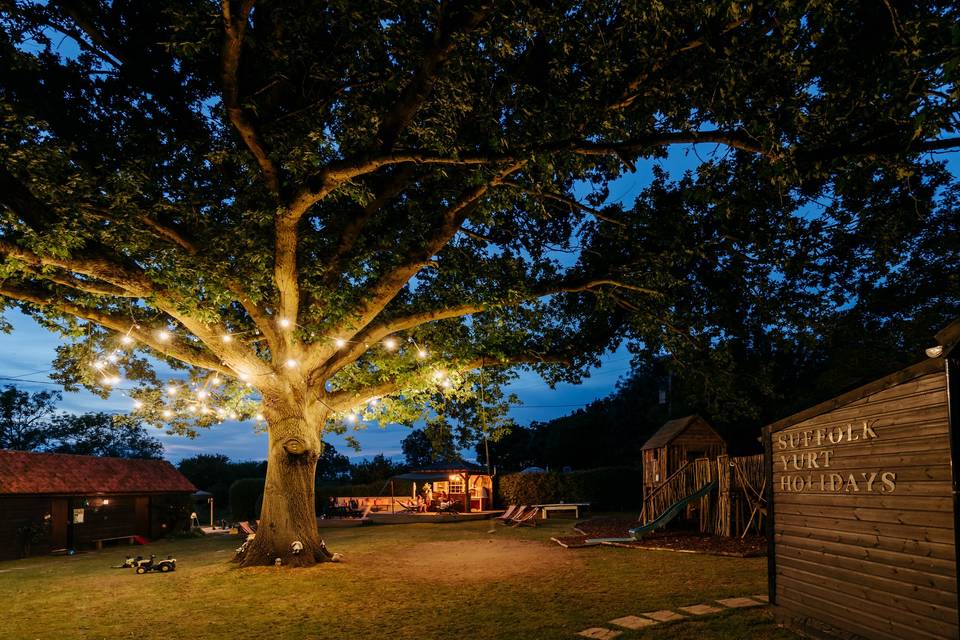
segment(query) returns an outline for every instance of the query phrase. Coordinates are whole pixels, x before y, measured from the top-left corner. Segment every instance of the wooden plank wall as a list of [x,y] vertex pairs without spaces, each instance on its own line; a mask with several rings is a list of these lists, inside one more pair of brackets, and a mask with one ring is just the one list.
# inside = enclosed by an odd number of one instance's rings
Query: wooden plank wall
[[865,638],[883,640],[958,638],[957,584],[949,434],[945,375],[939,372],[919,377],[771,434],[774,508],[775,608],[777,620],[816,638]]
[[[22,553],[21,540],[17,533],[19,527],[32,523],[39,525],[44,522],[44,517],[51,514],[51,498],[40,498],[0,497],[0,560],[14,559],[20,557]],[[48,553],[51,547],[49,531],[40,542],[32,544],[31,554]]]

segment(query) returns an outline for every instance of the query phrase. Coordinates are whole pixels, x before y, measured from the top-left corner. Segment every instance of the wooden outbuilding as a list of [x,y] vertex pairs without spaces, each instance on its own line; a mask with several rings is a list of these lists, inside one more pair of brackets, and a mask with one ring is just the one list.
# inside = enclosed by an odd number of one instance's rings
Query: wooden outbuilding
[[777,621],[810,637],[877,640],[958,638],[958,490],[960,486],[960,349],[960,321],[936,335],[939,346],[927,350],[927,360],[769,425],[764,431],[768,480],[769,595]]
[[706,420],[696,414],[667,421],[642,447],[644,483],[644,495],[648,495],[685,464],[700,458],[714,458],[727,454],[727,443]]
[[0,450],[0,559],[10,559],[28,554],[101,546],[105,543],[132,541],[133,537],[156,538],[189,526],[192,503],[191,495],[197,488],[169,463],[161,460],[141,460]]
[[[411,480],[419,484],[421,488],[426,484],[430,484],[433,501],[428,510],[435,510],[438,506],[437,496],[445,496],[448,501],[458,506],[458,510],[465,512],[490,510],[492,503],[492,492],[493,488],[492,477],[484,467],[462,460],[438,462],[415,469],[408,473],[396,476],[396,479]],[[418,485],[414,484],[414,496],[418,490]]]

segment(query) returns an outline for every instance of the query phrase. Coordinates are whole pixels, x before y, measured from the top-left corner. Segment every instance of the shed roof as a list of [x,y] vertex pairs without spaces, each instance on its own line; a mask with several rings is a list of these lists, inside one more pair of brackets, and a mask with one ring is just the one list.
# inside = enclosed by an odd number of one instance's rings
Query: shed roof
[[704,419],[697,415],[691,415],[671,420],[667,422],[650,437],[643,446],[641,450],[645,450],[667,446],[671,441],[677,437],[691,425],[698,421],[701,422],[717,435],[717,439],[722,439]]
[[0,450],[0,495],[54,494],[59,495],[153,493],[192,493],[198,489],[166,460],[125,459],[64,454],[40,453]]
[[409,480],[436,480],[438,476],[445,476],[449,474],[488,475],[487,469],[482,466],[462,460],[448,460],[427,465],[414,469],[407,473],[397,475],[392,479]]

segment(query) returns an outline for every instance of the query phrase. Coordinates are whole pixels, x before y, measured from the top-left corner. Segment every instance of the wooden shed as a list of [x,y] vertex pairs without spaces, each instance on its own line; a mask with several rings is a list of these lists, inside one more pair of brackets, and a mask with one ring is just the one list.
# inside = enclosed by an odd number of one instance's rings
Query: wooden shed
[[812,638],[861,638],[880,640],[958,638],[957,518],[958,456],[960,401],[960,361],[954,348],[960,337],[960,321],[938,334],[939,347],[928,350],[929,359],[768,426],[764,431],[768,478],[769,594],[778,621]]
[[150,539],[188,526],[192,505],[191,494],[197,489],[168,462],[159,460],[141,460],[0,450],[0,560],[21,557],[26,550],[33,554],[58,550],[100,546],[109,541],[127,541],[135,535]]
[[411,480],[415,482],[413,490],[415,496],[418,490],[417,486],[423,487],[425,483],[429,483],[434,497],[431,505],[427,509],[432,512],[437,506],[437,496],[446,496],[449,501],[457,505],[462,512],[484,511],[492,508],[492,476],[488,474],[486,468],[463,460],[447,460],[424,466],[395,477],[395,479]]
[[696,414],[667,421],[642,447],[644,483],[644,495],[648,495],[685,464],[700,458],[714,458],[727,453],[727,445],[725,441],[706,420]]

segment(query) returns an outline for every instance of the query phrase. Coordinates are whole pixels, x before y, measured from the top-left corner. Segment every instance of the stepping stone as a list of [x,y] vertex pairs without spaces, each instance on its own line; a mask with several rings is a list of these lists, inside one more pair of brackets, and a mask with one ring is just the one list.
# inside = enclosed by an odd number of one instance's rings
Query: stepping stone
[[718,603],[729,608],[741,608],[758,606],[762,606],[763,603],[746,597],[739,597],[735,598],[732,598],[717,600]]
[[755,595],[750,597],[753,599],[761,602],[768,603],[769,599],[767,595]]
[[660,622],[667,622],[681,620],[685,619],[685,616],[676,613],[670,610],[662,610],[658,611],[645,613],[643,615],[649,618],[651,618]]
[[679,610],[694,615],[700,616],[719,612],[722,609],[706,604],[700,604],[696,605],[679,607]]
[[599,627],[597,628],[590,628],[580,632],[577,635],[587,638],[590,638],[596,640],[609,640],[622,635],[622,632]]
[[656,620],[631,615],[609,621],[611,624],[633,630],[639,629],[657,624]]

